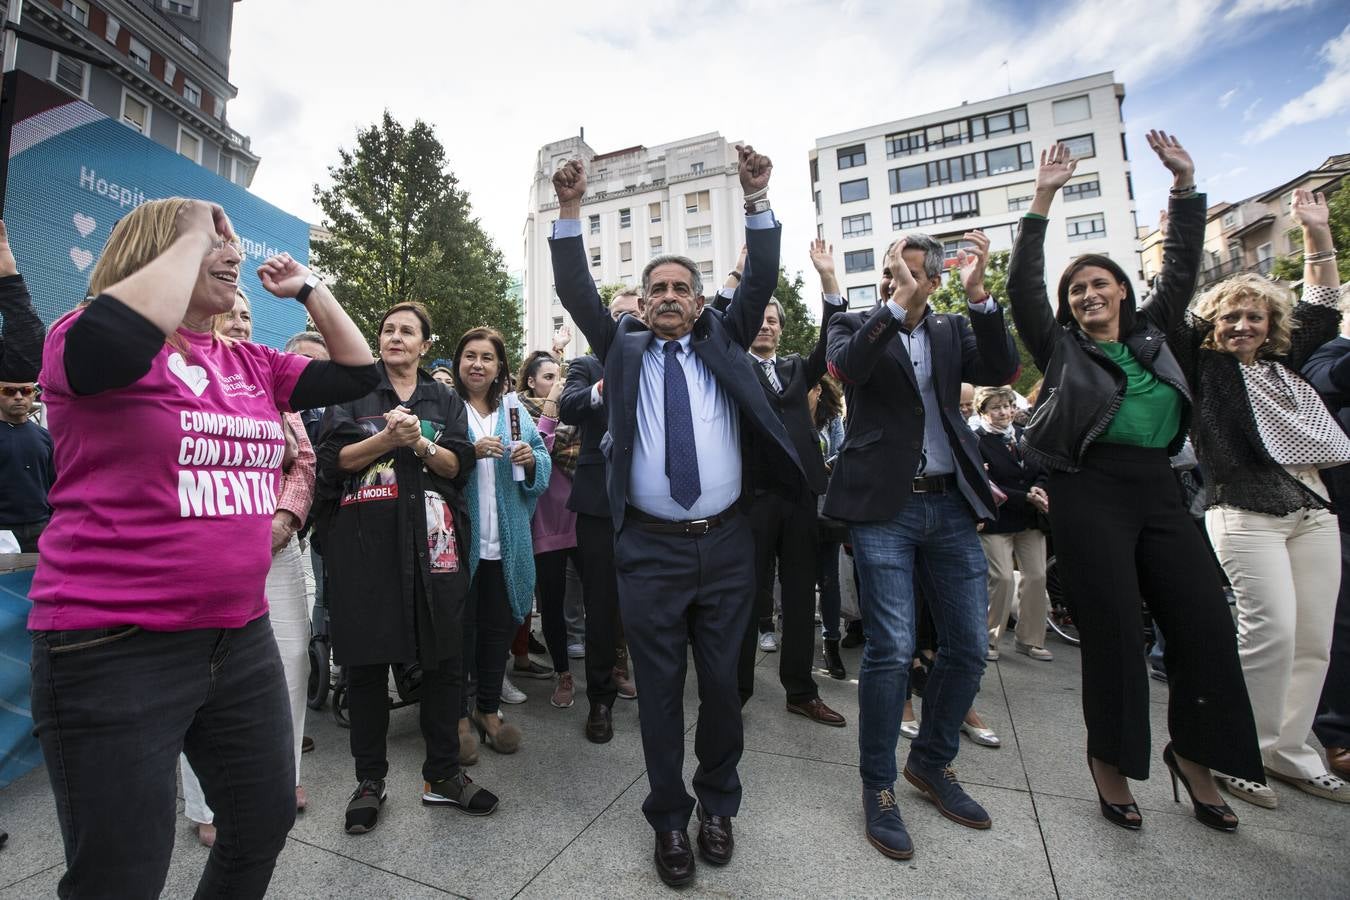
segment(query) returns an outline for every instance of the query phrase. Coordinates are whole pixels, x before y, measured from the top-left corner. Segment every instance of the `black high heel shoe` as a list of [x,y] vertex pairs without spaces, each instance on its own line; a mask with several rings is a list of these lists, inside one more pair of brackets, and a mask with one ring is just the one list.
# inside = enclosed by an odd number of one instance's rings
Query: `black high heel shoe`
[[1142,828],[1142,816],[1136,802],[1121,804],[1110,803],[1103,798],[1096,780],[1096,776],[1092,764],[1092,758],[1089,751],[1087,758],[1090,774],[1097,792],[1101,813],[1106,820],[1125,829],[1137,831]]
[[1226,803],[1214,804],[1204,803],[1196,799],[1187,778],[1181,771],[1170,741],[1163,750],[1163,759],[1170,773],[1175,802],[1180,802],[1177,786],[1178,778],[1186,789],[1194,809],[1195,818],[1203,824],[1213,829],[1225,832],[1234,832],[1238,826],[1237,817]]

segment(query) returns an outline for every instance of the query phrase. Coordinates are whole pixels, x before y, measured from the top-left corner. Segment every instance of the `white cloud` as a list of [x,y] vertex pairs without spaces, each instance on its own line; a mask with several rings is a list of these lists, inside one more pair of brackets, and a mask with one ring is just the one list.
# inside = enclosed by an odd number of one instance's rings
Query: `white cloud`
[[1319,57],[1328,70],[1320,82],[1299,96],[1287,101],[1270,117],[1244,136],[1243,143],[1259,142],[1270,138],[1287,128],[1322,120],[1350,112],[1350,24],[1339,35],[1326,43],[1319,53]]
[[1239,93],[1239,88],[1232,88],[1221,95],[1218,99],[1218,105],[1220,109],[1226,109]]
[[1293,9],[1310,7],[1316,4],[1319,0],[1237,0],[1224,16],[1229,20],[1237,20],[1266,13],[1287,11]]
[[1263,101],[1263,98],[1258,98],[1250,104],[1244,109],[1242,117],[1244,122],[1250,122],[1255,118],[1257,109]]

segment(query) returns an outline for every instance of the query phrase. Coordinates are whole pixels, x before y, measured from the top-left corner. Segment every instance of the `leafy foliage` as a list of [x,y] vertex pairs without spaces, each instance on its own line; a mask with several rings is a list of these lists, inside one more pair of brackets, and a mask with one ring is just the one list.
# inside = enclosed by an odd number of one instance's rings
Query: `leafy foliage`
[[797,354],[809,357],[819,339],[819,323],[813,320],[802,297],[803,277],[799,271],[791,280],[781,266],[778,275],[778,284],[773,297],[783,306],[784,318],[778,351],[780,355]]
[[[1350,252],[1345,252],[1350,246],[1350,191],[1343,187],[1328,199],[1329,222],[1333,239],[1333,246],[1341,250],[1344,255],[1338,256],[1337,265],[1341,283],[1350,282]],[[1296,253],[1276,258],[1272,268],[1272,276],[1283,281],[1299,281],[1303,276],[1302,230],[1296,227],[1289,235],[1293,243],[1300,248]]]
[[[1024,395],[1041,376],[1029,352],[1016,332],[1007,309],[1006,285],[1010,254],[1006,251],[990,252],[985,275],[985,284],[991,295],[1002,307],[1021,359],[1021,369],[1018,379],[1013,385],[1014,389]],[[928,297],[928,302],[936,312],[969,315],[967,299],[957,271],[953,268],[945,277],[942,285]]]
[[314,265],[333,279],[333,292],[365,334],[373,340],[383,312],[395,303],[414,300],[427,305],[436,336],[426,358],[450,357],[461,334],[473,327],[487,324],[503,333],[509,353],[518,359],[523,337],[522,309],[508,294],[510,282],[500,253],[473,214],[469,199],[448,167],[445,150],[430,126],[418,119],[408,129],[386,111],[379,122],[357,132],[354,149],[338,148],[339,164],[329,167],[330,186],[315,185],[314,195],[332,239],[314,244]]

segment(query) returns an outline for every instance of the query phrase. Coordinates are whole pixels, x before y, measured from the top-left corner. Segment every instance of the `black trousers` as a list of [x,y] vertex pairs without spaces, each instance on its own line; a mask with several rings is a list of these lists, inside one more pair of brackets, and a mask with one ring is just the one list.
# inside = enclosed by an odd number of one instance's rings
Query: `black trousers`
[[585,639],[586,694],[590,701],[612,707],[618,693],[613,676],[620,630],[617,581],[614,562],[615,537],[611,518],[578,514],[576,523],[578,568],[581,579],[586,620]]
[[583,565],[576,547],[535,554],[536,587],[544,638],[555,672],[566,672],[570,670],[567,648],[567,628],[564,613],[567,562],[570,558],[581,572]]
[[1345,574],[1350,572],[1350,534],[1342,530],[1341,535],[1342,576],[1333,629],[1330,663],[1325,679],[1313,731],[1324,747],[1350,747],[1350,578]]
[[[477,709],[484,714],[495,714],[498,710],[509,645],[518,625],[513,619],[501,560],[480,560],[466,601],[463,619],[463,667],[465,684],[474,679]],[[468,716],[468,693],[461,699],[461,716]]]
[[1099,443],[1089,449],[1079,473],[1055,472],[1048,481],[1054,546],[1064,589],[1072,599],[1081,638],[1083,702],[1090,755],[1118,767],[1127,778],[1146,779],[1150,762],[1149,691],[1145,662],[1141,600],[1146,600],[1166,638],[1165,661],[1169,678],[1169,730],[1178,755],[1221,772],[1250,780],[1265,781],[1255,727],[1237,651],[1235,629],[1209,551],[1186,511],[1165,450]]
[[819,696],[812,672],[815,637],[814,619],[818,545],[817,516],[813,498],[793,501],[770,491],[755,496],[750,512],[750,520],[754,543],[757,615],[763,612],[763,598],[768,597],[769,629],[750,621],[742,642],[738,670],[738,685],[742,705],[753,695],[755,659],[760,631],[772,630],[772,597],[776,563],[783,619],[782,638],[779,656],[779,676],[789,703],[806,702]]
[[[459,749],[457,721],[461,707],[461,665],[458,659],[443,660],[435,669],[423,669],[421,698],[419,704],[419,722],[426,749],[422,772],[425,780],[434,781],[451,777],[459,771]],[[347,666],[349,708],[351,725],[350,742],[357,780],[385,778],[388,771],[386,740],[389,719],[388,664]]]
[[640,726],[650,789],[642,810],[656,831],[685,829],[695,806],[683,783],[684,729],[683,695],[691,640],[700,693],[695,749],[699,764],[693,776],[693,790],[708,815],[736,816],[740,806],[741,786],[736,768],[743,750],[742,718],[737,688],[737,664],[741,638],[749,624],[754,583],[753,539],[743,517],[736,516],[700,537],[654,533],[629,520],[619,533],[615,545],[615,565],[624,630],[642,683]]

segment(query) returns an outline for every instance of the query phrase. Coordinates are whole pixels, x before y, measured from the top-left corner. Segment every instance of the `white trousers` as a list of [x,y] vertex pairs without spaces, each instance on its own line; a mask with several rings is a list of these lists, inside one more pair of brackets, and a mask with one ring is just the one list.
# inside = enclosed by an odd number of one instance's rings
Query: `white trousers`
[[1237,604],[1239,653],[1265,766],[1284,775],[1313,779],[1327,773],[1325,764],[1308,740],[1328,666],[1334,617],[1341,576],[1339,532],[1336,515],[1326,510],[1305,509],[1280,517],[1225,507],[1215,507],[1206,511],[1206,527],[1218,557],[1232,585]]
[[[989,645],[996,646],[1005,628],[1015,595],[1019,604],[1015,632],[1016,641],[1036,647],[1044,647],[1046,633],[1046,620],[1049,604],[1046,586],[1046,541],[1044,533],[1035,528],[1019,532],[1004,534],[980,534],[979,538],[989,564],[988,579],[989,610],[988,617]],[[1015,568],[1021,573],[1020,585],[1016,576]]]
[[[307,590],[302,563],[302,555],[298,539],[294,536],[273,558],[266,583],[270,619],[284,669],[290,703],[293,728],[296,779],[299,785],[301,749],[306,708],[309,667],[308,660],[308,644],[310,636],[310,605],[312,601],[312,588]],[[194,822],[213,823],[213,813],[207,804],[202,788],[185,755],[180,755],[186,817]]]

